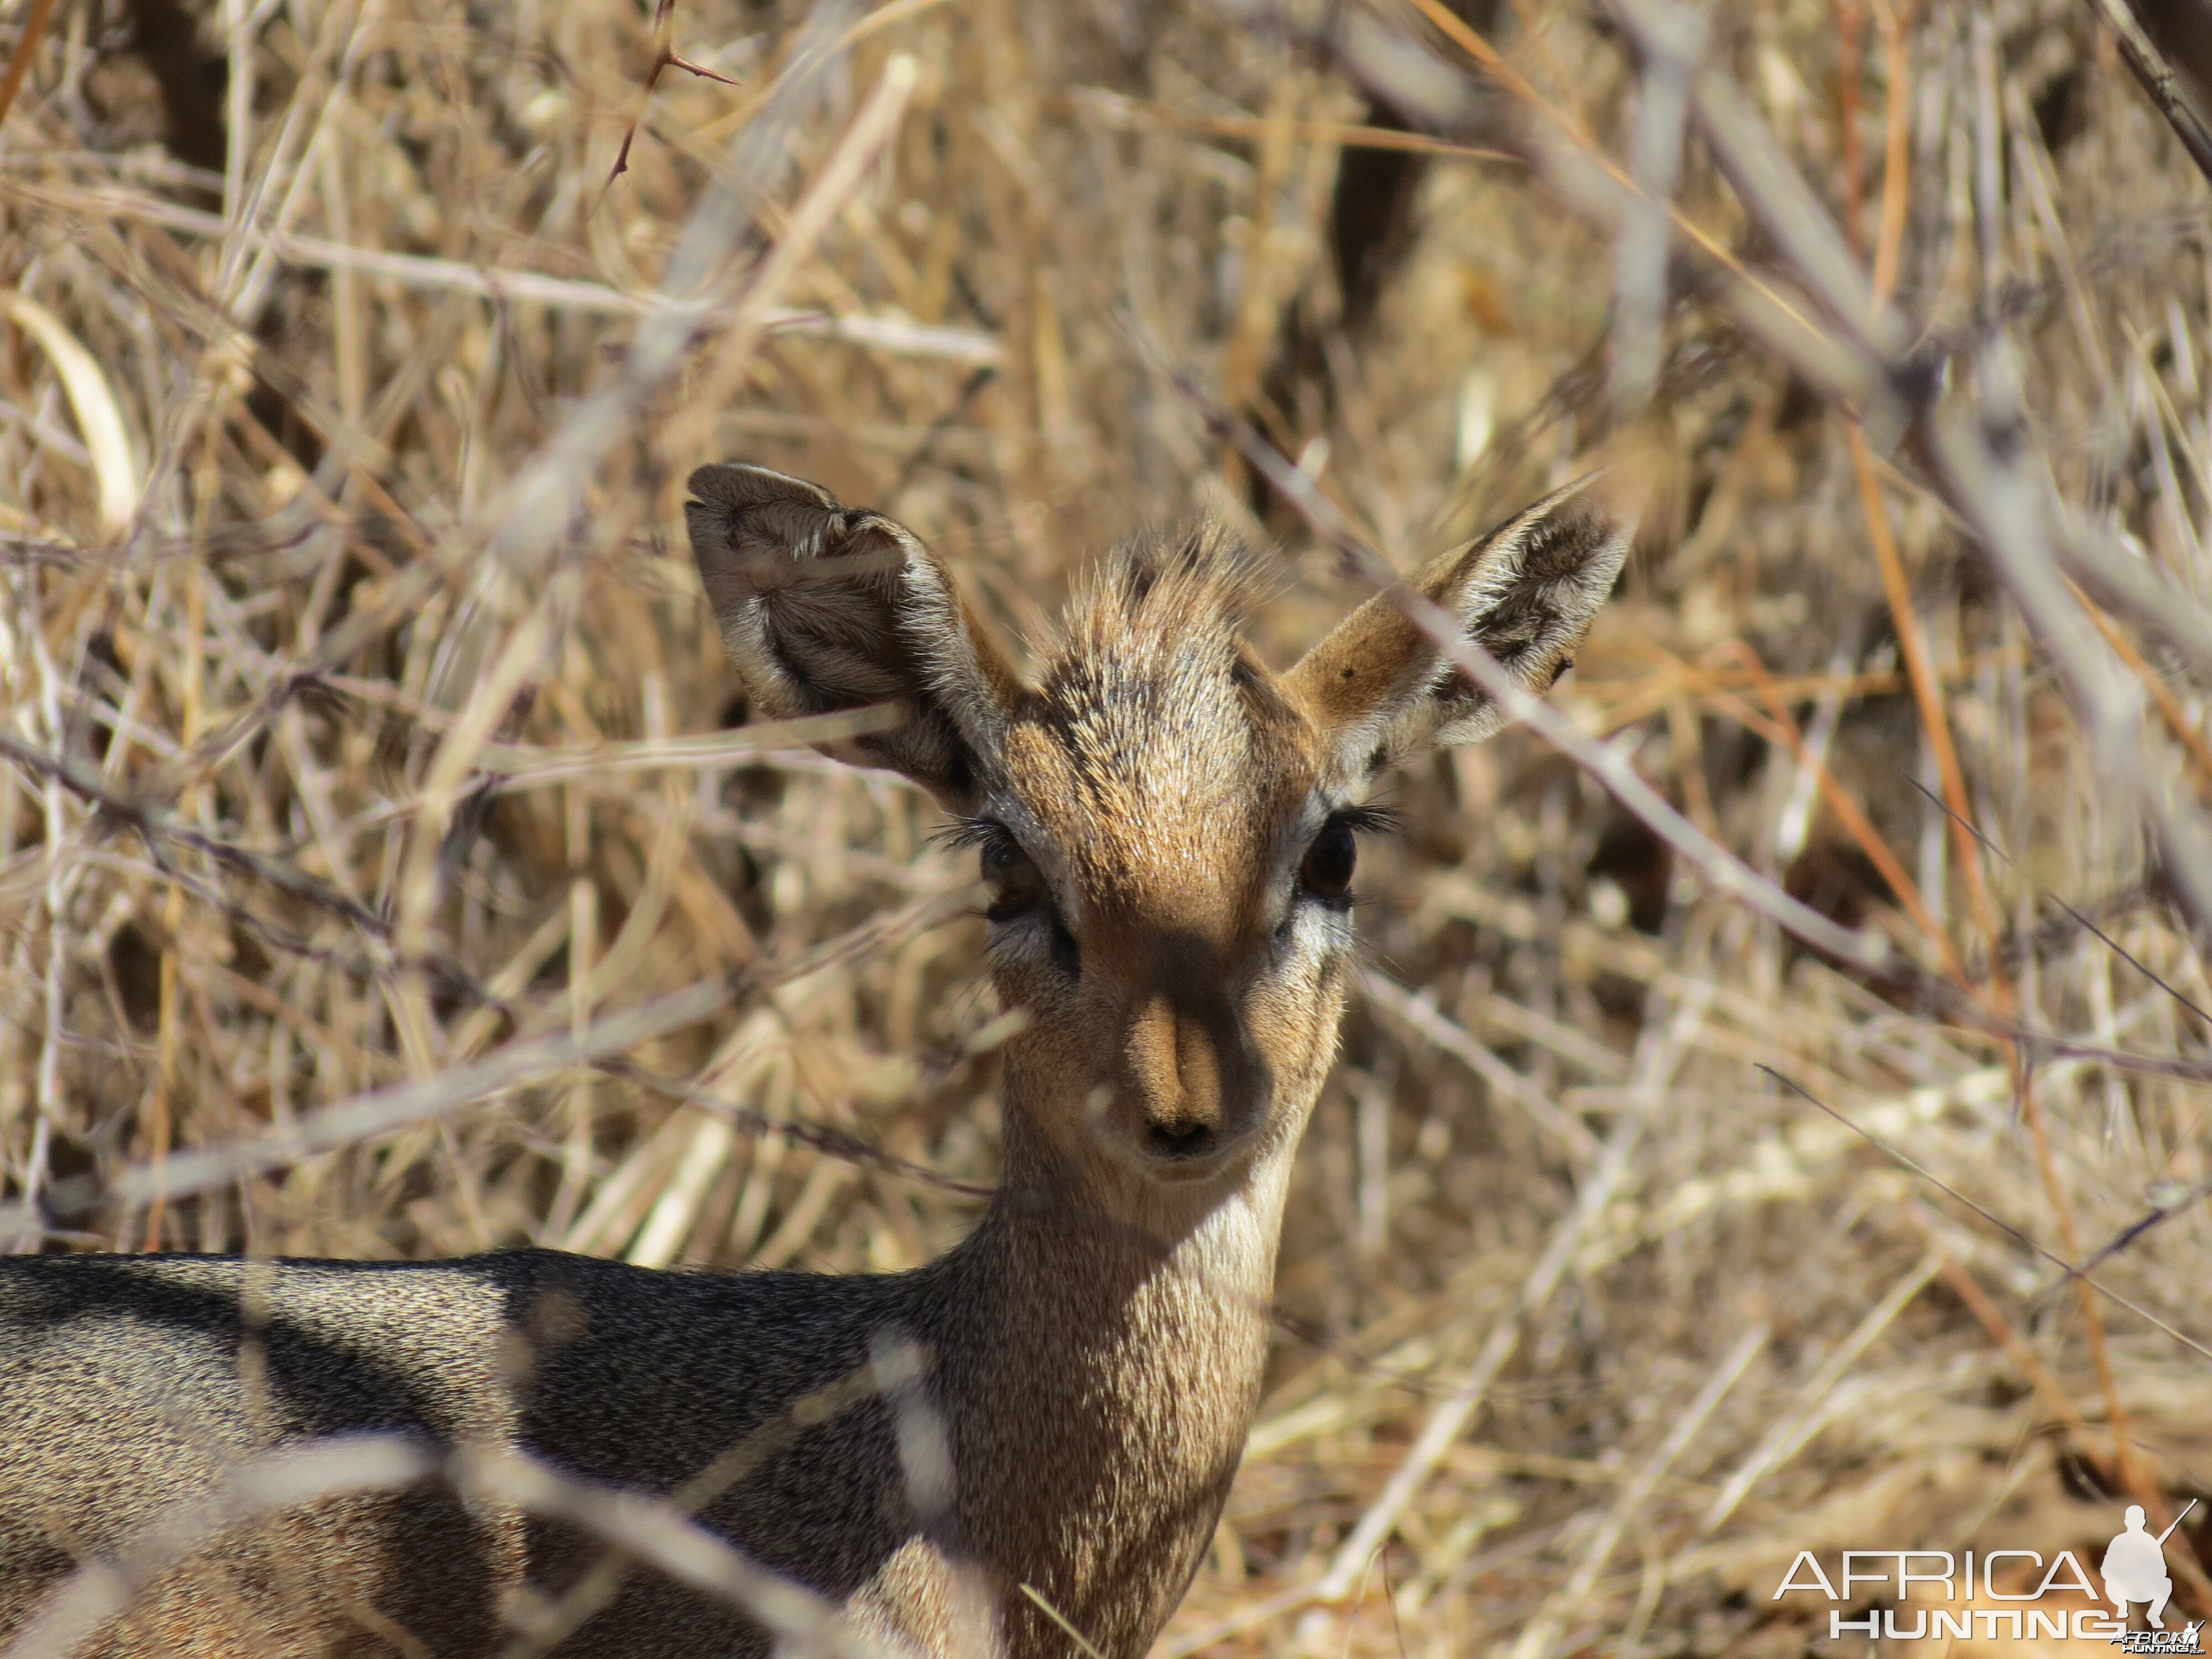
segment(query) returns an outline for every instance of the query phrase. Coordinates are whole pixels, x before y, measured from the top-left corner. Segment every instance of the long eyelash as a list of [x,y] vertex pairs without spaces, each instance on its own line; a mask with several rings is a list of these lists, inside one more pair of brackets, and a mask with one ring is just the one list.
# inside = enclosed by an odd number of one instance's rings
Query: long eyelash
[[990,817],[957,817],[951,824],[929,837],[935,845],[949,850],[982,847],[1001,842],[1010,842],[1014,839],[1005,825]]
[[1393,836],[1402,832],[1406,823],[1405,814],[1389,806],[1372,804],[1340,808],[1330,815],[1330,821],[1363,835]]

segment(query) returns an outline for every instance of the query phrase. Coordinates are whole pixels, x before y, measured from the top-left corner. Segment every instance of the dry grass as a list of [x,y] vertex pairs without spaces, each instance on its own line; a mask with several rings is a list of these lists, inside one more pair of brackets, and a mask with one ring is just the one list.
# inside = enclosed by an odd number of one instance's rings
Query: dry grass
[[[538,1241],[643,1263],[905,1267],[960,1236],[993,1170],[1000,1020],[980,978],[968,859],[933,849],[924,801],[783,745],[705,738],[741,718],[681,535],[681,479],[704,459],[750,457],[891,509],[944,549],[1011,638],[1038,640],[1083,561],[1143,522],[1204,509],[1249,516],[1247,472],[1144,358],[1148,340],[1260,423],[1365,535],[1401,562],[1514,507],[1607,447],[1613,248],[1508,150],[1543,130],[1629,155],[1635,64],[1591,7],[1464,3],[1541,112],[1494,90],[1425,3],[1377,10],[1483,99],[1429,155],[1407,234],[1361,225],[1382,182],[1331,199],[1340,167],[1412,153],[1336,65],[1253,17],[1198,5],[910,0],[816,19],[845,49],[805,100],[760,100],[805,20],[793,7],[684,0],[665,38],[631,0],[550,0],[475,10],[427,0],[222,0],[185,56],[167,5],[85,0],[53,15],[0,151],[0,1198],[46,1203],[48,1248],[237,1249],[406,1258]],[[1520,732],[1403,780],[1407,830],[1367,884],[1371,969],[1304,1153],[1282,1260],[1279,1364],[1228,1518],[1162,1654],[1779,1653],[1804,1647],[1826,1604],[1768,1598],[1798,1548],[2103,1545],[2123,1488],[2212,1498],[2212,1343],[2206,969],[2172,878],[2020,614],[1894,430],[1870,439],[1735,320],[1726,270],[1777,259],[1700,143],[1690,145],[1654,409],[1634,428],[1658,486],[1622,594],[1557,700],[1754,870],[1897,948],[1887,976],[1839,972],[1697,880],[1579,771]],[[2061,498],[2196,604],[2212,600],[2212,314],[2205,188],[2084,9],[2047,0],[1912,8],[1782,0],[1718,10],[1712,48],[1912,321],[1925,362],[2001,333],[2027,363],[2028,424]],[[2137,617],[2107,625],[2149,684],[2180,815],[2212,780],[2203,668]],[[1359,590],[1274,497],[1285,582],[1261,632],[1285,661]],[[226,1170],[191,1156],[411,1082],[416,1119]],[[2095,1268],[2116,1300],[2081,1299],[2024,1240],[2076,1260],[2166,1204],[2174,1212]],[[1371,1570],[1345,1542],[1421,1444],[1432,1449]],[[707,313],[672,313],[652,293],[688,257],[720,284]],[[752,202],[754,229],[700,211],[719,176]],[[648,107],[639,90],[665,45],[739,84],[662,70]],[[153,1165],[202,1172],[198,1192],[153,1198]],[[1994,851],[1956,833],[1916,781],[1969,813]],[[0,7],[0,51],[36,8]]]

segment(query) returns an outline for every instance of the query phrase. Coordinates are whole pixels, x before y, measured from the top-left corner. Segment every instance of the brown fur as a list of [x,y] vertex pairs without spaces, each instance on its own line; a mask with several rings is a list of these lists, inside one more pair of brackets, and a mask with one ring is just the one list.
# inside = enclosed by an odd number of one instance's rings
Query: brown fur
[[[1286,676],[1271,674],[1237,631],[1253,579],[1217,532],[1136,547],[1115,559],[1074,605],[1061,644],[1032,687],[987,640],[938,558],[903,528],[796,479],[731,465],[695,474],[690,524],[706,588],[755,703],[778,716],[890,703],[899,724],[852,740],[847,757],[900,770],[972,821],[1007,881],[989,949],[1001,999],[1031,1016],[1008,1048],[1002,1188],[974,1235],[935,1263],[895,1277],[661,1273],[534,1250],[409,1267],[175,1258],[45,1258],[0,1263],[0,1631],[16,1628],[76,1558],[118,1550],[158,1512],[260,1447],[365,1427],[519,1447],[601,1481],[669,1492],[803,1396],[866,1366],[886,1337],[909,1339],[930,1358],[913,1407],[875,1396],[804,1432],[702,1511],[702,1520],[756,1557],[848,1603],[860,1628],[926,1651],[1062,1656],[1073,1645],[1018,1588],[1030,1585],[1111,1659],[1136,1659],[1175,1608],[1216,1525],[1257,1399],[1289,1165],[1334,1050],[1352,944],[1346,912],[1300,884],[1306,851],[1378,766],[1423,741],[1483,735],[1497,717],[1387,601],[1368,605]],[[428,1491],[331,1502],[239,1534],[160,1583],[98,1650],[116,1656],[416,1645],[437,1655],[495,1652],[519,1594],[559,1592],[592,1554],[572,1531]],[[1534,690],[1549,685],[1613,582],[1626,539],[1567,490],[1412,579]],[[562,1654],[762,1654],[762,1635],[695,1594],[641,1570]],[[922,1448],[941,1436],[950,1481],[939,1504]]]

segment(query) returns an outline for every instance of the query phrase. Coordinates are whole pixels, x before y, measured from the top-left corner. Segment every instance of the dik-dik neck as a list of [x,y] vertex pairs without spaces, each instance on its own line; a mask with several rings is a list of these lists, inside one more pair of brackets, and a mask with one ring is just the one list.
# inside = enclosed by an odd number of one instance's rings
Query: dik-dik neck
[[[1270,1297],[1293,1134],[1219,1186],[1147,1192],[1057,1158],[1019,1103],[1010,1102],[1001,1194],[975,1234],[949,1261],[948,1301],[975,1340],[941,1345],[961,1509],[978,1553],[1002,1576],[1032,1584],[1106,1653],[1139,1652],[1183,1591],[1215,1528],[1255,1408],[1266,1358]],[[1016,1626],[1036,1615],[1018,1591],[1005,1604]]]

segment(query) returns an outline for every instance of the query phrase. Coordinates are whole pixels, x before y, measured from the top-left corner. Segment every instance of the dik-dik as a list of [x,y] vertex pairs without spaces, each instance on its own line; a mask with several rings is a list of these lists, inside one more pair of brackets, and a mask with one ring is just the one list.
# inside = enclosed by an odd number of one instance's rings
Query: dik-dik
[[[921,1269],[886,1276],[658,1272],[533,1249],[416,1265],[56,1255],[0,1263],[0,1632],[20,1628],[80,1559],[122,1551],[152,1517],[273,1444],[366,1429],[515,1449],[592,1480],[666,1494],[809,1393],[866,1371],[886,1339],[909,1345],[950,1464],[938,1504],[916,1498],[909,1410],[877,1393],[797,1435],[698,1516],[751,1557],[846,1605],[854,1627],[894,1650],[1062,1659],[1077,1650],[1042,1600],[1109,1659],[1142,1656],[1183,1594],[1217,1524],[1256,1405],[1269,1335],[1266,1316],[1291,1160],[1333,1054],[1353,955],[1352,886],[1364,794],[1382,770],[1428,744],[1480,739],[1503,718],[1387,597],[1369,600],[1285,673],[1273,672],[1239,634],[1251,574],[1215,531],[1140,543],[1095,575],[1034,683],[989,642],[941,559],[894,520],[763,468],[720,464],[693,474],[688,524],[707,595],[754,707],[783,718],[889,704],[897,723],[859,722],[841,757],[900,773],[935,797],[981,853],[993,981],[1028,1020],[1006,1048],[999,1194],[966,1242]],[[105,1655],[500,1651],[517,1609],[561,1591],[599,1555],[576,1532],[427,1483],[397,1495],[357,1496],[241,1528],[157,1580],[93,1644]],[[1531,691],[1552,686],[1615,580],[1627,538],[1574,487],[1423,568],[1412,582]],[[768,1638],[724,1607],[641,1565],[558,1651],[585,1656],[761,1655]]]

